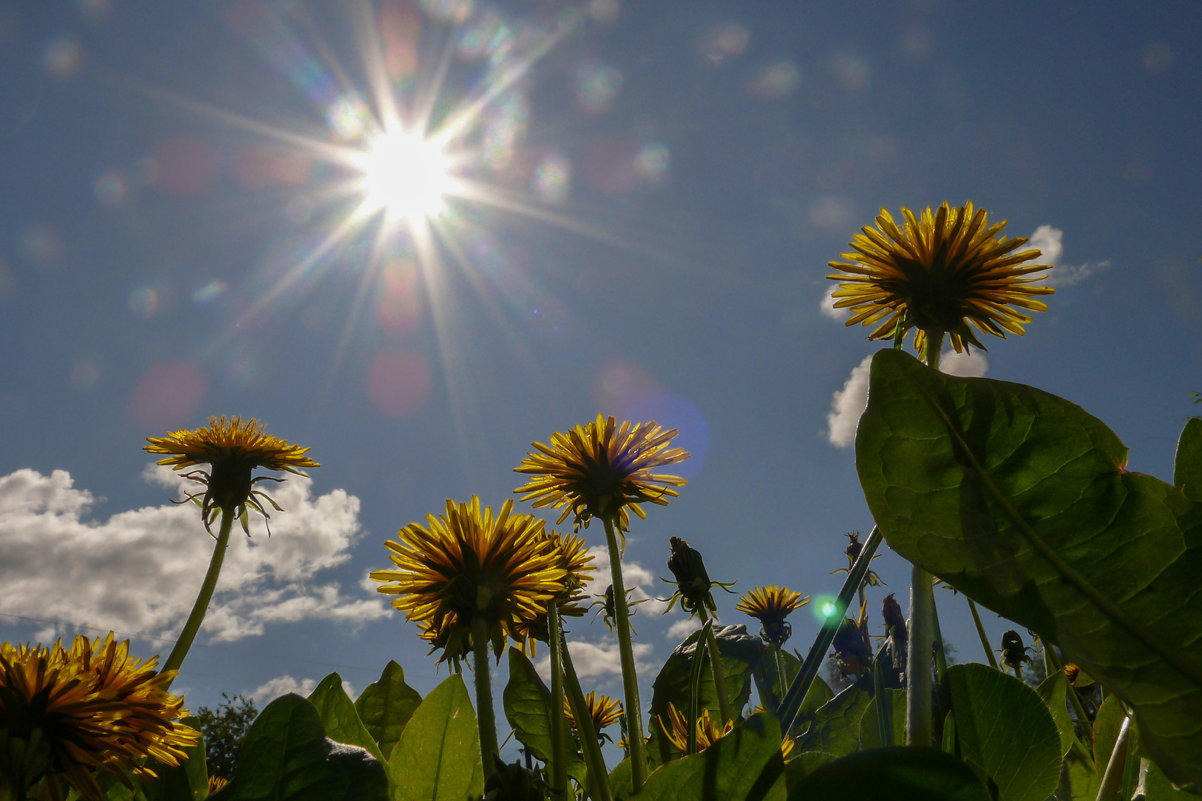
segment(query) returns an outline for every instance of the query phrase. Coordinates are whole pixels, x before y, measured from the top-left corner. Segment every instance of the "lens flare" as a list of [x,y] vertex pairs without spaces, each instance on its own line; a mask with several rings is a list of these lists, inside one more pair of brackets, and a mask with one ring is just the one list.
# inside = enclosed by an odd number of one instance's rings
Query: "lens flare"
[[416,223],[435,217],[442,211],[450,184],[449,160],[436,141],[399,130],[392,130],[379,135],[364,152],[357,165],[362,173],[362,189],[368,210],[383,212],[388,218]]

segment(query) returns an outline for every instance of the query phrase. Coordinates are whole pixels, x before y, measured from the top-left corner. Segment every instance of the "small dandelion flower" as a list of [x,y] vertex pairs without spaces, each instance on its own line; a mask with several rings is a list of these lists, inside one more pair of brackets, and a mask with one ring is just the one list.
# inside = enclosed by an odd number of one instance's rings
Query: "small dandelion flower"
[[761,625],[761,635],[766,642],[777,647],[782,646],[791,635],[791,626],[786,619],[792,612],[808,603],[809,597],[783,587],[772,585],[753,589],[741,597],[736,609],[758,620]]
[[69,651],[59,641],[50,647],[0,644],[0,744],[9,756],[0,760],[0,785],[12,786],[20,798],[41,782],[51,797],[62,798],[64,784],[75,789],[85,800],[98,801],[103,796],[93,773],[99,769],[115,775],[126,787],[134,788],[129,775],[155,777],[154,770],[144,763],[148,758],[170,767],[187,758],[184,749],[198,744],[200,733],[176,720],[187,713],[182,707],[183,699],[166,691],[173,674],[156,672],[157,658],[144,661],[129,656],[128,641],[116,642],[111,633],[94,641],[78,635]]
[[[592,563],[595,557],[589,552],[583,539],[573,534],[564,534],[553,530],[545,535],[545,544],[554,554],[560,567],[566,572],[554,600],[560,617],[578,617],[584,615],[588,606],[579,603],[585,596],[584,585],[592,579],[591,572],[596,569]],[[535,655],[535,642],[549,642],[548,616],[545,610],[532,620],[522,622],[517,625],[518,635],[516,640],[524,653],[532,659]]]
[[253,489],[254,484],[264,480],[281,481],[265,475],[252,479],[252,470],[262,468],[307,476],[300,468],[319,467],[318,463],[305,455],[309,449],[266,434],[263,425],[253,418],[244,422],[239,416],[210,418],[208,427],[171,432],[163,437],[150,437],[144,450],[153,454],[168,454],[157,462],[178,470],[200,464],[209,464],[210,472],[194,471],[184,476],[207,486],[200,504],[206,528],[222,509],[238,516],[248,535],[247,506],[265,517],[269,517],[261,502],[265,501],[279,512],[280,508],[265,492]]
[[921,354],[927,337],[939,338],[948,332],[953,349],[961,353],[969,345],[985,349],[971,329],[1004,338],[1007,332],[1022,335],[1023,325],[1033,320],[1025,311],[1046,311],[1046,305],[1036,297],[1054,293],[1052,287],[1032,285],[1044,277],[1030,275],[1051,269],[1050,265],[1030,264],[1041,255],[1038,249],[1020,250],[1027,238],[998,236],[1006,221],[989,225],[986,212],[969,204],[951,209],[946,202],[934,213],[928,206],[918,218],[907,208],[901,209],[906,225],[900,229],[886,209],[876,218],[878,229],[865,225],[849,244],[854,252],[841,254],[848,262],[830,261],[829,266],[839,272],[826,276],[842,283],[833,294],[836,308],[848,308],[852,313],[846,324],[876,325],[868,339],[903,338],[910,328],[916,328],[915,345]]
[[[656,718],[661,731],[670,744],[683,754],[687,753],[688,723],[684,714],[677,710],[673,703],[669,702],[666,712]],[[721,727],[710,716],[709,709],[703,708],[696,721],[696,747],[699,752],[714,744],[733,729],[733,721],[728,721]]]
[[535,450],[515,470],[535,477],[514,491],[538,508],[563,508],[559,524],[573,514],[575,525],[587,527],[592,518],[610,519],[623,532],[628,526],[628,508],[643,518],[642,502],[667,505],[667,499],[678,495],[675,488],[687,484],[684,478],[652,472],[656,468],[681,462],[689,456],[686,450],[668,447],[677,431],[664,429],[652,422],[616,424],[615,418],[598,416],[596,420],[569,432],[552,434],[550,444],[532,443]]
[[548,546],[544,522],[528,514],[512,514],[512,501],[506,501],[496,515],[474,495],[469,503],[447,502],[444,516],[427,515],[427,524],[411,523],[398,532],[397,539],[385,542],[395,569],[375,570],[370,575],[381,593],[398,596],[391,603],[422,628],[421,635],[457,669],[459,660],[473,650],[473,627],[482,622],[498,659],[508,637],[524,643],[530,623],[562,592],[567,571],[562,565],[562,551]]
[[[598,695],[594,690],[585,695],[585,702],[588,709],[593,726],[593,730],[601,741],[611,741],[611,739],[603,730],[621,721],[623,712],[620,702],[606,695]],[[565,697],[564,702],[565,716],[575,732],[576,725],[569,701]]]

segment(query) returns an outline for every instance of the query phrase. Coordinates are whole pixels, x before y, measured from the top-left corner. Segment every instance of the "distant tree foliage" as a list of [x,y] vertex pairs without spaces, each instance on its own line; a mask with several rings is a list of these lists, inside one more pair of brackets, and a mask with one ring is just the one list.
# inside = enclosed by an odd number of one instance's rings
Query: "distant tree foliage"
[[252,699],[240,693],[232,697],[222,692],[223,701],[215,710],[202,705],[194,714],[204,738],[208,775],[233,780],[237,755],[242,739],[259,712]]

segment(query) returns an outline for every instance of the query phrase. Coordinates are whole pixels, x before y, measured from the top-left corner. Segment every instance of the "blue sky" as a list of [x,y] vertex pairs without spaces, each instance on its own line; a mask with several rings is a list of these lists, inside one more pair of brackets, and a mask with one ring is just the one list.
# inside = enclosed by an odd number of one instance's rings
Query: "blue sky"
[[[389,564],[382,543],[402,526],[476,493],[496,508],[522,480],[512,472],[532,443],[603,412],[679,429],[689,484],[672,503],[631,526],[630,579],[647,595],[667,597],[668,536],[681,536],[704,553],[712,577],[748,589],[773,582],[813,595],[836,592],[846,531],[871,528],[848,445],[863,398],[862,362],[877,348],[825,307],[827,264],[879,210],[973,201],[1043,248],[1058,290],[1024,337],[987,341],[988,353],[950,364],[961,372],[1033,384],[1084,405],[1131,447],[1130,468],[1169,479],[1176,438],[1202,385],[1202,245],[1200,64],[1197,4],[913,2],[883,4],[538,2],[469,0],[369,3],[244,0],[186,4],[85,1],[0,4],[0,427],[0,636],[13,642],[116,630],[145,655],[167,650],[200,584],[212,545],[172,480],[141,449],[146,437],[204,424],[209,414],[255,416],[323,464],[308,482],[290,478],[273,493],[287,510],[234,541],[215,605],[176,685],[194,707],[240,691],[263,700],[337,670],[357,692],[395,658],[423,693],[446,674],[365,576]],[[365,204],[361,160],[392,110],[405,127],[442,140],[450,177],[440,210],[412,224]],[[618,694],[617,657],[600,620],[572,632],[586,686]],[[635,619],[648,678],[677,642],[683,619],[646,605]],[[941,593],[941,620],[962,661],[982,658],[961,600]],[[888,590],[907,596],[907,566],[888,553],[878,562]],[[807,649],[816,624],[799,611],[791,647]],[[719,595],[721,622],[742,623],[734,595]]]

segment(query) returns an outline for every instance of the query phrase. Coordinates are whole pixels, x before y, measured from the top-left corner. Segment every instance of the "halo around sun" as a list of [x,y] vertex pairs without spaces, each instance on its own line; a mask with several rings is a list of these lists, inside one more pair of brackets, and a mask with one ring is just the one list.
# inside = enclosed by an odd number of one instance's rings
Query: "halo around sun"
[[422,223],[436,216],[443,210],[447,194],[452,184],[449,160],[438,141],[398,129],[385,131],[374,138],[355,160],[361,174],[360,187],[363,193],[364,212],[382,212],[387,219],[412,225]]

